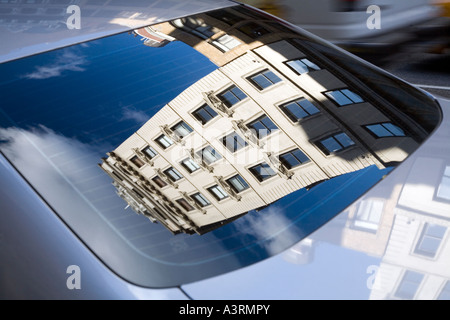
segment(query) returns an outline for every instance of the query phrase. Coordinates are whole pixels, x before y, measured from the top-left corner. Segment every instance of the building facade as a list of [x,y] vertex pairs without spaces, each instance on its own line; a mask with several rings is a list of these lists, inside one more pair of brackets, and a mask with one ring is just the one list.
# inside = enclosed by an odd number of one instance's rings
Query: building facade
[[185,42],[215,62],[220,67],[194,84],[168,103],[135,133],[109,154],[100,165],[112,178],[119,193],[135,211],[161,223],[174,233],[205,233],[239,217],[251,210],[262,208],[299,189],[308,188],[328,179],[373,165],[382,168],[401,161],[419,145],[413,135],[421,135],[423,130],[414,121],[398,123],[394,112],[385,113],[383,98],[356,79],[346,82],[328,58],[303,50],[301,37],[284,26],[246,21],[242,12],[227,9],[230,14],[217,17],[210,13],[189,21],[178,20],[153,26],[153,30]]

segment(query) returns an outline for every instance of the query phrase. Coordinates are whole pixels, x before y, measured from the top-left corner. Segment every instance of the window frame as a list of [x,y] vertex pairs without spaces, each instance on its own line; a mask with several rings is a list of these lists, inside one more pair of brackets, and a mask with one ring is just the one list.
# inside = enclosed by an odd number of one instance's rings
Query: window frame
[[[249,172],[261,183],[262,183],[278,175],[276,171],[271,168],[270,165],[263,161],[263,162],[248,168]],[[256,172],[255,168],[256,168],[259,167],[270,168],[270,169],[274,174],[269,175],[266,177],[265,178],[257,172]]]
[[190,204],[187,200],[183,198],[178,198],[180,199],[176,199],[175,201],[184,211],[189,212],[196,210],[196,208]]
[[[251,75],[246,78],[258,91],[263,91],[268,89],[279,83],[283,82],[283,79],[279,77],[276,73],[269,69],[265,69]],[[264,87],[258,82],[253,78],[257,77],[258,76],[263,76],[269,83],[270,81],[270,85]],[[265,74],[270,73],[274,75],[278,80],[274,82],[268,77]]]
[[[233,154],[245,148],[249,145],[247,141],[243,138],[241,136],[238,132],[234,131],[233,132],[226,135],[221,138],[220,139],[220,140],[227,150]],[[226,143],[230,140],[226,139],[229,137],[232,138],[234,143],[233,142],[233,151],[228,147],[228,143]],[[237,145],[241,146],[238,148],[234,148]],[[241,140],[244,144],[243,146],[240,142],[241,142]],[[237,136],[239,139],[234,138]]]
[[[279,127],[275,124],[269,116],[265,114],[263,114],[255,119],[247,123],[246,122],[246,127],[253,131],[254,132],[256,137],[260,140],[266,138],[277,131],[280,131]],[[267,129],[266,132],[269,132],[263,136],[259,135],[261,130],[255,130],[257,129],[252,126],[257,123],[260,123],[263,127]],[[268,119],[270,122],[275,128],[276,129],[271,129],[261,120],[265,120],[263,119]]]
[[[311,160],[300,148],[297,148],[290,150],[279,155],[278,154],[278,158],[281,163],[286,169],[290,170],[295,169],[303,165],[307,164],[311,162]],[[298,164],[294,166],[291,166],[290,163],[288,167],[286,164],[287,161],[283,161],[281,158],[289,154],[298,161]],[[307,160],[302,162],[301,160],[297,158],[298,157],[293,154],[293,152],[298,151],[302,153],[303,155]]]
[[[201,157],[202,161],[204,161],[207,165],[211,165],[222,159],[223,159],[223,157],[216,149],[209,145],[207,145],[196,152],[197,156]],[[208,158],[204,157],[204,150],[208,148],[214,150],[214,153],[210,152],[216,160],[209,162]],[[220,156],[216,158],[216,154]]]
[[[164,150],[165,150],[173,146],[175,143],[172,139],[165,134],[161,134],[161,135],[154,139],[155,143],[159,146]],[[166,142],[167,140],[171,142],[168,146],[165,146],[161,141],[163,138]]]
[[[283,63],[288,67],[294,72],[298,75],[306,74],[311,72],[318,71],[322,70],[322,68],[314,62],[309,59],[309,58],[305,56],[306,57],[297,58],[288,60]],[[299,62],[309,71],[301,72],[291,65],[292,62]],[[307,63],[303,62],[303,60],[307,60],[310,63],[317,67],[319,69],[315,69],[315,68],[308,65]]]
[[[192,128],[183,120],[181,120],[174,125],[170,127],[170,131],[171,129],[173,133],[174,134],[181,139],[183,139],[185,138],[194,132],[193,128]],[[185,135],[181,135],[178,130],[177,132],[177,127],[181,127],[180,126],[184,128],[186,131],[190,131]]]
[[[236,105],[248,98],[248,95],[243,91],[237,85],[233,84],[226,89],[222,91],[216,95],[219,100],[223,102],[228,109],[232,108]],[[233,103],[229,102],[231,101],[223,96],[227,93],[230,93],[235,99],[236,97],[237,102]],[[245,97],[241,98],[234,92],[232,91],[236,89],[242,93]]]
[[[201,192],[197,192],[189,196],[193,199],[193,201],[196,203],[202,208],[206,207],[211,205],[211,203]],[[197,199],[197,196],[200,196],[201,199],[205,201],[206,204],[203,203]]]
[[[211,194],[212,194],[215,199],[220,202],[221,201],[225,200],[231,197],[229,195],[220,185],[216,184],[207,188],[207,191]],[[223,197],[218,196],[218,193],[216,193],[212,190],[214,189],[221,189],[221,193],[225,196]]]
[[[215,118],[220,115],[210,106],[206,103],[203,104],[198,108],[191,112],[191,115],[198,121],[204,126],[215,119]],[[204,121],[198,112],[201,110],[205,110],[203,111],[208,114],[211,118],[205,122]],[[211,111],[216,114],[213,117],[210,112]]]
[[[195,161],[188,157],[180,161],[180,165],[190,174],[192,174],[196,172],[202,168],[195,162]],[[190,164],[194,164],[195,170],[191,170],[189,166],[185,164],[185,162],[189,162]]]
[[[140,158],[136,155],[133,155],[129,160],[133,165],[139,169],[143,167],[146,163]],[[139,164],[135,163],[138,162],[139,162]]]
[[[150,179],[153,183],[155,183],[160,189],[161,187],[161,189],[166,187],[170,185],[162,178],[158,175],[155,175],[154,177]],[[160,181],[164,184],[162,185],[161,185],[157,182],[156,181],[156,180]]]
[[[250,188],[250,186],[247,182],[240,174],[237,174],[233,176],[227,179],[226,178],[226,183],[238,194]],[[243,189],[240,189],[236,188],[235,184],[234,184],[229,181],[234,179],[236,179],[243,185]]]
[[[319,108],[308,99],[304,97],[300,97],[281,104],[278,106],[280,110],[290,121],[294,123],[298,123],[302,121],[318,115],[322,113],[321,112]],[[299,118],[291,111],[286,106],[291,105],[294,104],[305,113],[307,114],[307,115],[301,118]],[[318,111],[314,113],[310,113],[304,106],[299,103],[299,101],[306,101],[312,105],[312,106]]]
[[[325,92],[324,93],[324,94],[327,98],[329,100],[335,104],[339,107],[344,107],[361,103],[364,103],[365,101],[361,96],[360,94],[353,91],[348,88],[341,88],[339,89],[329,90]],[[338,92],[343,95],[344,95],[346,99],[350,100],[352,102],[343,104],[339,103],[337,99],[330,94],[335,92]],[[354,100],[342,91],[348,90],[350,93],[355,95],[359,98],[358,100],[358,101],[354,101]],[[360,102],[359,99],[361,100]]]
[[[148,145],[142,149],[141,152],[145,154],[145,155],[149,157],[149,159],[153,159],[159,155],[159,154],[152,146]],[[153,151],[151,152],[155,154],[153,155],[152,155],[146,151],[147,149]]]
[[[378,139],[385,138],[408,137],[406,133],[402,128],[395,124],[391,122],[387,121],[383,122],[379,122],[370,124],[363,125],[362,127],[371,134],[374,138]],[[383,129],[392,134],[393,135],[379,135],[371,129],[369,127],[371,126],[381,126]],[[399,130],[402,131],[403,135],[398,135],[393,132],[388,128],[383,125],[388,124],[389,124],[395,127]]]
[[[346,132],[340,131],[316,140],[314,143],[322,152],[323,153],[327,156],[329,156],[342,152],[351,148],[358,145],[356,143]],[[341,148],[340,149],[331,151],[323,144],[323,141],[330,139],[331,137],[335,142],[341,146]],[[336,136],[340,135],[343,134],[353,143],[345,147],[337,138],[336,140]]]
[[[167,178],[171,180],[172,182],[176,182],[183,179],[184,177],[177,169],[172,166],[163,171],[163,172]],[[175,179],[174,176],[167,172],[169,172],[169,171],[173,172],[179,178]]]

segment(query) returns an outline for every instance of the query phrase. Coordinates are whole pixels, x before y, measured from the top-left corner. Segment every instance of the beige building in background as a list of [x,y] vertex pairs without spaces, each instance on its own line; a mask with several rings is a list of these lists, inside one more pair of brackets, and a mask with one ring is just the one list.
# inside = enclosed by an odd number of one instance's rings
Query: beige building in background
[[[328,179],[373,165],[382,168],[401,161],[418,146],[413,134],[421,134],[420,125],[410,124],[406,130],[379,108],[383,99],[355,79],[348,83],[341,80],[325,58],[307,54],[303,51],[299,36],[280,25],[247,23],[241,12],[227,9],[231,15],[218,18],[213,15],[201,15],[192,21],[179,20],[150,27],[152,31],[165,34],[188,44],[211,59],[220,67],[194,84],[166,105],[136,132],[108,155],[101,165],[102,169],[111,176],[120,196],[136,211],[163,225],[175,234],[181,232],[203,234],[239,217],[251,210],[262,208],[299,189],[308,188]],[[218,20],[213,24],[224,28],[208,28],[212,18]]]

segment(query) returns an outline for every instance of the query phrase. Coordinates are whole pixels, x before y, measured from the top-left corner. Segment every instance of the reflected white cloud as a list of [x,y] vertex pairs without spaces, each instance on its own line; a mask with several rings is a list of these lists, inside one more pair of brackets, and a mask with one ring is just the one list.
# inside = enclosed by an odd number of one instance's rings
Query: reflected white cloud
[[[249,234],[255,236],[263,244],[270,255],[274,255],[288,248],[298,241],[298,234],[295,234],[293,230],[288,227],[292,224],[282,213],[283,209],[273,205],[257,215],[247,215],[244,219],[240,219],[235,222],[239,232],[245,234]],[[282,232],[282,236],[278,235]]]
[[85,56],[79,55],[72,51],[65,50],[61,55],[57,57],[55,61],[47,65],[43,66],[37,66],[33,72],[23,75],[22,78],[31,79],[46,79],[61,76],[63,72],[68,71],[81,72],[85,70],[85,66],[89,63],[88,62]]
[[144,123],[149,120],[150,117],[142,111],[137,110],[135,109],[131,106],[126,106],[122,108],[122,120],[133,120],[140,124]]

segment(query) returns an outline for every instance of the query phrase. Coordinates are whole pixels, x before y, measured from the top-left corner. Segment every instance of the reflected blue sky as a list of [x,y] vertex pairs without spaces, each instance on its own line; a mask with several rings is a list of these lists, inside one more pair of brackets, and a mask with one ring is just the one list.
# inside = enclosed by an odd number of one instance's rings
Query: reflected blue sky
[[[106,251],[99,254],[106,263],[114,264],[119,256],[121,272],[135,272],[133,268],[160,268],[175,283],[183,282],[184,277],[194,280],[203,274],[212,275],[249,265],[285,250],[325,223],[361,195],[389,171],[371,167],[326,181],[309,190],[302,189],[289,195],[263,210],[251,212],[242,218],[202,236],[172,235],[162,225],[150,223],[147,218],[135,214],[129,209],[124,212],[125,202],[117,196],[109,178],[96,166],[100,159],[124,141],[167,103],[191,85],[217,68],[213,63],[193,49],[177,40],[162,48],[150,48],[128,33],[0,65],[0,149],[67,222],[94,250]],[[151,274],[144,274],[143,284],[152,283]],[[111,229],[95,227],[106,221]],[[130,247],[136,250],[130,253]]]

